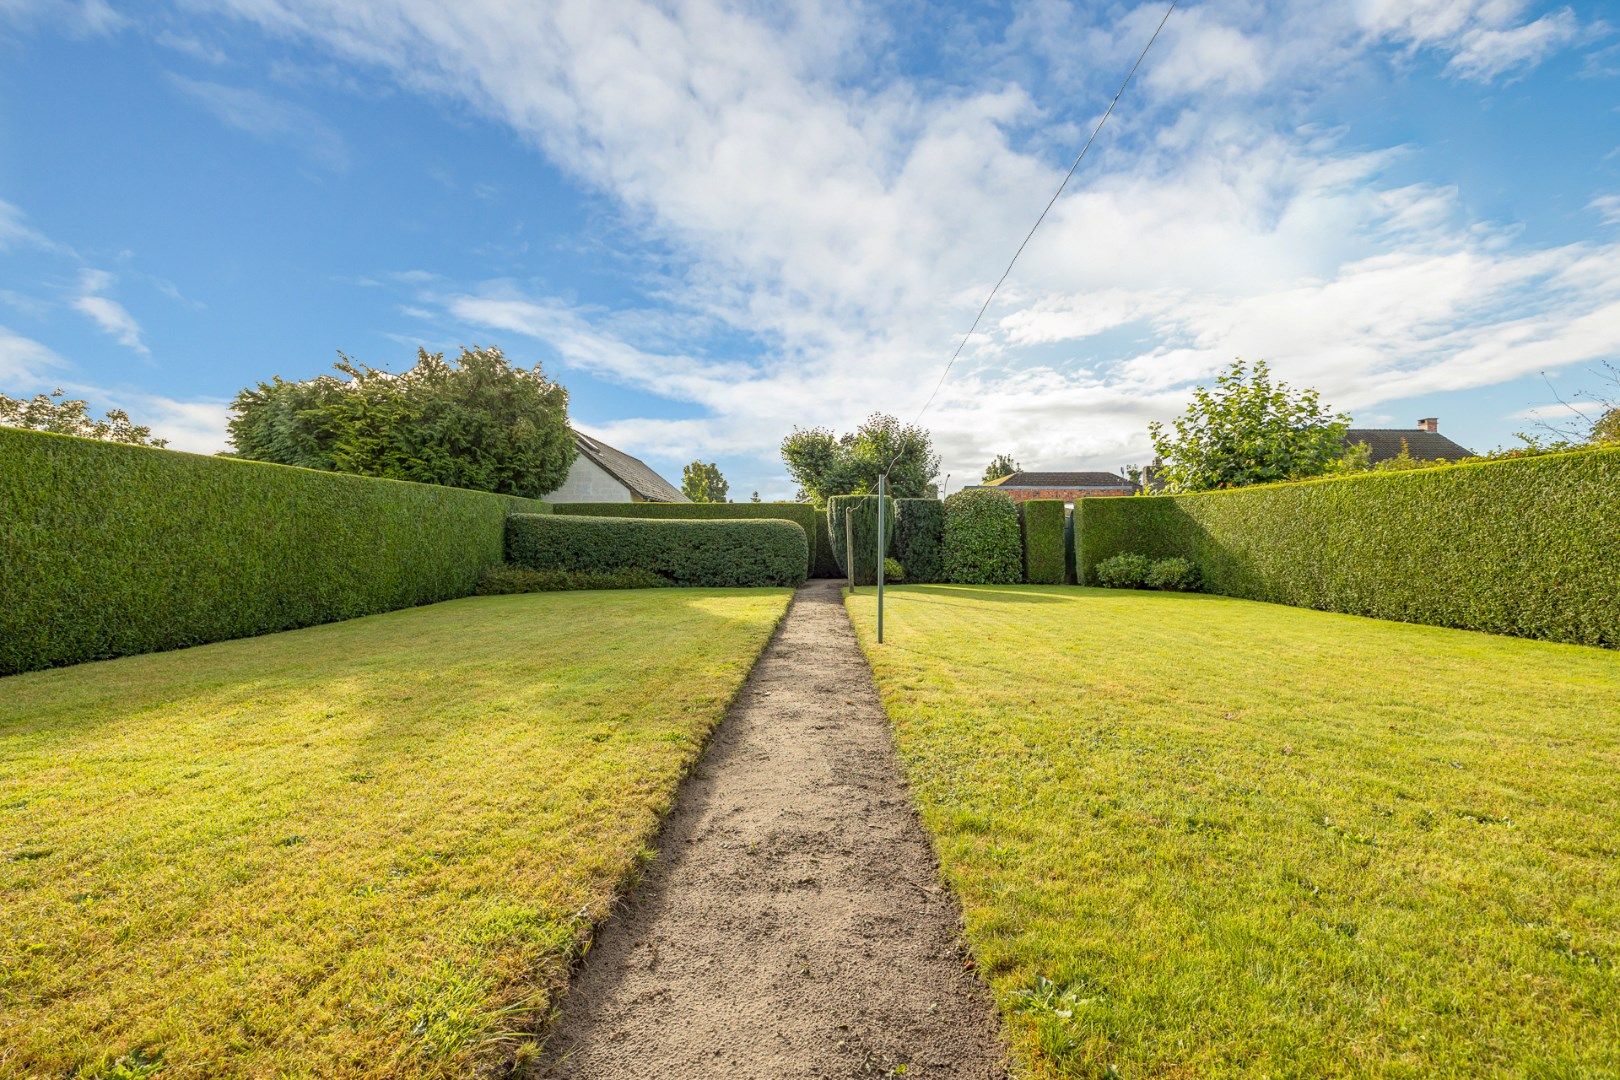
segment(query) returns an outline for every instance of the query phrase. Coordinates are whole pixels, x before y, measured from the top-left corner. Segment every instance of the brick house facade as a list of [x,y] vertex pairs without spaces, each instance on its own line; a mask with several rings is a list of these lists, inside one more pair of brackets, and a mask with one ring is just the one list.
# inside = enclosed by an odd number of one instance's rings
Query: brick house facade
[[1043,499],[1053,499],[1071,503],[1080,498],[1125,496],[1136,494],[1139,486],[1123,476],[1105,472],[1029,472],[1021,471],[983,484],[971,486],[1003,491],[1015,502]]

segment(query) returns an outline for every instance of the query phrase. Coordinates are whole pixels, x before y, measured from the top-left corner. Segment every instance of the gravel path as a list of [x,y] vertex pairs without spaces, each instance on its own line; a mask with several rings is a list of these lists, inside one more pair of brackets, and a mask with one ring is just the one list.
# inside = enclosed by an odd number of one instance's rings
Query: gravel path
[[958,950],[959,910],[938,879],[937,864],[907,798],[885,717],[841,602],[840,582],[817,581],[804,585],[665,824],[653,868],[605,928],[569,990],[550,1041],[543,1076],[591,1078],[762,1078],[891,1076],[972,1078],[1003,1078],[1003,1050],[989,997]]

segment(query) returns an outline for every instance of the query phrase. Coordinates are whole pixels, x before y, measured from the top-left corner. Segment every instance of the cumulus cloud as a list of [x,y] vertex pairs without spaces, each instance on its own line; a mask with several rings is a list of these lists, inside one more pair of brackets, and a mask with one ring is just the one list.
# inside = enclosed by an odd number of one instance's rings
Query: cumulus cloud
[[[218,0],[216,6],[430,94],[451,96],[506,125],[577,179],[615,202],[631,230],[676,263],[648,287],[643,311],[584,308],[509,281],[400,283],[417,306],[464,326],[519,335],[553,349],[560,363],[691,405],[695,417],[619,419],[601,434],[672,458],[727,451],[766,457],[793,424],[850,425],[876,407],[906,416],[922,405],[946,356],[1162,10],[1158,3],[1133,6],[1121,20],[1056,0],[1024,3],[1000,41],[963,43],[999,61],[990,74],[948,88],[898,76],[885,50],[898,32],[871,9],[810,3],[769,8],[695,0],[677,6],[561,0],[517,15],[496,0],[388,0],[359,8],[325,0]],[[951,470],[963,473],[989,451],[1012,450],[1028,465],[1115,465],[1142,455],[1146,421],[1178,409],[1190,384],[1238,355],[1269,357],[1284,377],[1321,386],[1331,400],[1359,408],[1430,390],[1479,385],[1620,350],[1615,246],[1596,243],[1524,250],[1507,229],[1467,220],[1455,190],[1393,179],[1400,151],[1353,148],[1297,121],[1299,100],[1345,64],[1379,62],[1380,52],[1434,51],[1457,79],[1487,80],[1541,61],[1577,31],[1568,11],[1530,19],[1514,0],[1361,0],[1357,3],[1214,0],[1179,13],[1092,163],[1058,204],[928,416]],[[684,341],[649,330],[648,310],[684,322]],[[1057,100],[1081,103],[1072,116],[1052,112]]]
[[10,388],[34,389],[67,366],[65,361],[45,345],[0,326],[0,379]]

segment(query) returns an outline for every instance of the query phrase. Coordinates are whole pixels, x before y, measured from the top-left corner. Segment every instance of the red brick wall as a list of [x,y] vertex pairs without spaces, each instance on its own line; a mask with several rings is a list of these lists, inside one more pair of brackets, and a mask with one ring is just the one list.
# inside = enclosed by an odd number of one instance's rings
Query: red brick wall
[[1133,495],[1134,491],[1130,487],[1122,486],[1117,489],[1038,489],[1022,488],[1002,489],[1013,501],[1018,502],[1039,499],[1060,500],[1068,502],[1087,497],[1108,497]]

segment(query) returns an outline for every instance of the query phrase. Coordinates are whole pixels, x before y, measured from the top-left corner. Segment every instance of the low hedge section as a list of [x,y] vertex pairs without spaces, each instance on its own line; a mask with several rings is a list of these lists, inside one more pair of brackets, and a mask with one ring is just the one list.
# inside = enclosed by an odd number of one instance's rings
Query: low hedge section
[[982,488],[967,488],[944,499],[944,573],[947,581],[966,584],[1015,584],[1022,580],[1022,554],[1018,514],[1011,499],[1003,492]]
[[[878,497],[874,495],[833,496],[827,501],[826,522],[840,576],[849,577],[845,515],[850,517],[851,530],[856,550],[854,581],[858,585],[876,584],[877,556]],[[897,519],[895,498],[885,496],[883,501],[884,519],[884,554],[887,558],[894,550]]]
[[1024,578],[1029,584],[1065,584],[1067,577],[1067,561],[1065,553],[1066,508],[1062,500],[1028,500],[1018,505],[1022,528]]
[[937,498],[904,498],[896,500],[896,524],[895,539],[891,552],[904,568],[908,583],[931,583],[944,581],[944,504]]
[[501,561],[505,514],[513,507],[543,513],[543,503],[494,494],[0,428],[0,629],[0,674],[267,633],[470,595],[483,568]]
[[579,573],[642,570],[681,586],[732,587],[795,586],[804,582],[808,560],[808,539],[798,523],[784,520],[734,521],[679,519],[659,520],[634,518],[515,514],[507,520],[506,554],[509,565],[530,570]]
[[809,577],[832,578],[841,576],[832,548],[823,511],[808,503],[764,502],[756,503],[552,503],[554,513],[574,516],[625,517],[656,519],[733,520],[789,520],[799,524],[810,540]]
[[1095,583],[1097,563],[1121,551],[1191,559],[1209,592],[1374,617],[1620,648],[1620,447],[1537,457],[1186,495],[1086,500],[1077,504],[1079,565],[1083,580]]

